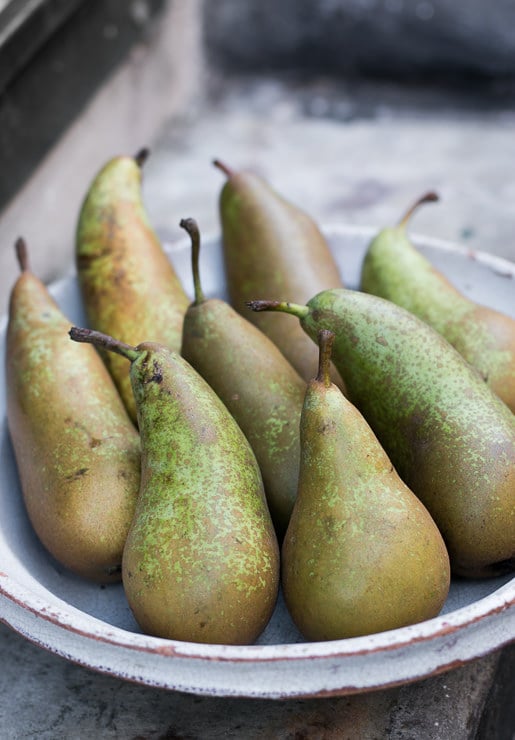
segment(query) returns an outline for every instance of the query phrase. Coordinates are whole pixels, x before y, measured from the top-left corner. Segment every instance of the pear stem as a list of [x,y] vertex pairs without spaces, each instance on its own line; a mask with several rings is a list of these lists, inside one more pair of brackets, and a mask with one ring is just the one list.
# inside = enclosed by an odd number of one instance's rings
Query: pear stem
[[73,341],[92,344],[99,348],[117,353],[124,357],[132,362],[137,359],[140,354],[138,349],[113,338],[110,336],[94,330],[73,326],[69,332],[69,336]]
[[287,301],[267,300],[254,300],[250,301],[247,301],[245,305],[252,310],[257,312],[264,311],[278,311],[291,314],[301,319],[305,318],[309,314],[310,310],[308,306],[292,303]]
[[20,268],[22,272],[27,272],[30,270],[30,266],[27,247],[25,240],[20,236],[15,243],[15,250],[18,263]]
[[235,174],[234,170],[233,170],[225,164],[218,159],[214,159],[213,161],[213,165],[223,172],[228,178],[233,177]]
[[318,333],[319,357],[318,373],[316,377],[316,381],[322,384],[328,389],[332,383],[330,375],[332,349],[335,337],[335,335],[332,331],[325,329],[320,329]]
[[150,154],[150,148],[144,147],[139,150],[134,157],[136,163],[141,169],[148,158]]
[[433,191],[429,191],[419,198],[407,211],[397,225],[402,228],[406,227],[408,222],[414,213],[420,206],[424,204],[438,201],[439,197],[437,193]]
[[194,305],[198,306],[205,301],[205,297],[201,285],[199,267],[200,239],[200,234],[197,222],[193,218],[181,219],[179,226],[188,233],[191,239],[191,260],[194,290]]

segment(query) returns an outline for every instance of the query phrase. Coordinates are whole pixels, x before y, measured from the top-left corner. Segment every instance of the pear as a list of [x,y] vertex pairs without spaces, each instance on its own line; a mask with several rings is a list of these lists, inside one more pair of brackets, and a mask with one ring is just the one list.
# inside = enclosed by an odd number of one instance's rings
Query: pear
[[[305,302],[314,294],[326,288],[343,287],[338,267],[326,240],[317,225],[307,213],[285,199],[262,178],[250,171],[235,172],[217,159],[213,163],[226,175],[227,180],[221,192],[219,207],[222,230],[223,255],[230,302],[236,310],[245,315],[245,302],[261,295],[280,300],[287,297],[298,302]],[[250,319],[275,343],[304,380],[309,382],[317,368],[317,347],[288,316],[281,317],[255,316]],[[333,367],[333,380],[344,389],[344,383]]]
[[419,205],[437,200],[438,196],[434,193],[427,193],[412,206],[397,226],[381,230],[368,246],[361,272],[361,289],[392,301],[412,312],[443,335],[479,373],[483,379],[502,400],[515,412],[515,320],[500,312],[475,302],[464,295],[416,249],[406,233],[407,222]]
[[197,224],[193,219],[183,219],[180,225],[190,234],[192,241],[192,267],[195,298],[185,313],[181,354],[204,378],[216,392],[244,432],[256,456],[262,475],[268,503],[277,534],[282,539],[290,517],[297,490],[300,451],[299,438],[299,424],[306,384],[271,340],[224,301],[216,298],[206,299],[202,291],[199,269],[200,236]]
[[[119,156],[112,159],[103,166],[90,185],[80,211],[76,233],[76,261],[81,293],[89,323],[92,328],[117,337],[130,345],[148,339],[162,343],[174,350],[180,349],[183,317],[189,302],[178,277],[149,221],[142,199],[142,166],[148,155],[148,150],[143,149],[135,157]],[[128,363],[117,355],[102,353],[132,419],[136,420],[136,409],[129,377]]]
[[397,628],[432,618],[440,612],[449,591],[450,579],[449,559],[443,539],[428,511],[401,480],[365,419],[330,380],[329,362],[334,333],[322,329],[319,333],[320,361],[318,374],[308,385],[303,406],[301,424],[301,462],[298,493],[282,549],[282,581],[285,601],[292,618],[303,635],[310,640],[342,639]]
[[167,638],[195,642],[241,644],[252,643],[265,627],[274,609],[279,583],[279,550],[264,493],[260,472],[254,455],[242,431],[213,390],[180,355],[157,343],[145,342],[133,347],[100,333],[73,327],[69,335],[76,341],[91,342],[130,360],[130,375],[137,406],[142,452],[142,479],[136,511],[123,554],[122,577],[127,600],[143,632]]
[[23,496],[30,521],[41,542],[60,563],[85,578],[107,583],[120,580],[123,548],[135,508],[140,478],[140,455],[139,436],[128,416],[113,382],[96,350],[90,346],[85,354],[66,337],[71,323],[61,311],[42,282],[30,271],[25,242],[20,238],[15,245],[22,272],[11,291],[6,346],[7,419],[18,469]]
[[478,374],[442,336],[411,313],[387,300],[357,291],[334,289],[319,293],[305,305],[268,301],[255,301],[250,304],[253,309],[286,311],[300,318],[302,327],[315,339],[320,328],[328,329],[336,334],[332,357],[335,364],[345,375],[349,399],[365,417],[402,479],[428,509],[444,537],[454,573],[470,577],[488,577],[511,571],[515,565],[515,416],[481,379]]

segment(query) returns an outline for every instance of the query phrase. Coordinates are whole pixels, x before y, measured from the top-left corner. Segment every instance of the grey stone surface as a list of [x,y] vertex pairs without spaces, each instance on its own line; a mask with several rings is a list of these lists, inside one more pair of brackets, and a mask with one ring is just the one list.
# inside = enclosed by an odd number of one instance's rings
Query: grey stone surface
[[[380,692],[337,698],[279,701],[212,698],[181,694],[128,683],[114,677],[97,674],[37,648],[0,624],[0,655],[2,662],[0,677],[0,737],[4,740],[17,740],[34,737],[40,740],[173,740],[200,740],[224,738],[235,740],[454,740],[473,740],[498,660],[496,653],[445,674],[407,686]],[[487,740],[502,740],[493,735]]]
[[510,0],[455,0],[337,0],[273,0],[219,0],[215,3],[207,3],[206,40],[213,57],[226,66],[258,70],[293,68],[328,72],[333,75],[364,74],[409,78],[414,76],[511,75],[515,72],[515,7]]

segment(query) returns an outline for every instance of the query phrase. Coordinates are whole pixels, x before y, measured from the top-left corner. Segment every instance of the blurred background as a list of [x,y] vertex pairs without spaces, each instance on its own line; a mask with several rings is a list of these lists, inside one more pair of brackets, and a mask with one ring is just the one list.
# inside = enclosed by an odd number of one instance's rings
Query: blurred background
[[515,128],[515,4],[507,0],[273,0],[105,0],[4,0],[0,16],[0,283],[3,300],[17,270],[11,245],[20,233],[29,241],[35,270],[49,281],[71,269],[74,227],[81,201],[93,175],[109,157],[149,146],[153,152],[145,168],[146,203],[155,227],[166,242],[180,238],[179,219],[189,215],[197,218],[204,232],[218,230],[217,199],[222,182],[210,161],[217,156],[235,168],[247,166],[259,171],[290,199],[306,208],[320,223],[341,222],[379,226],[397,220],[410,203],[429,188],[439,191],[441,203],[417,213],[414,230],[513,258]]

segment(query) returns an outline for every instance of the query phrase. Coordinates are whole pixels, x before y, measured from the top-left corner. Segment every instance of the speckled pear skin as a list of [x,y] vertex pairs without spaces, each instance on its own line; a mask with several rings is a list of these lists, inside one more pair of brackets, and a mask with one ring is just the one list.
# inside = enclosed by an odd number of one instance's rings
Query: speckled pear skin
[[454,287],[443,274],[433,267],[429,260],[416,249],[406,233],[406,224],[402,223],[395,227],[382,229],[368,247],[361,271],[361,290],[388,299],[412,312],[443,335],[478,372],[495,393],[515,412],[515,320],[507,315],[472,301]]
[[450,569],[447,551],[439,531],[427,510],[401,480],[365,419],[333,383],[319,376],[308,384],[303,407],[301,425],[301,463],[298,495],[282,548],[282,585],[287,608],[301,633],[309,640],[343,639],[397,628],[432,618],[440,612],[448,593],[450,582]]
[[[76,233],[76,262],[81,292],[90,326],[132,345],[147,340],[160,342],[177,351],[180,347],[183,317],[189,300],[148,219],[142,198],[141,184],[143,152],[137,157],[117,156],[105,164],[91,183],[80,211]],[[111,353],[102,353],[104,360],[113,377],[132,419],[136,420],[136,410],[129,377],[129,364],[121,357]]]
[[212,298],[198,305],[192,304],[186,313],[181,354],[193,365],[220,397],[245,434],[256,456],[262,474],[269,507],[279,539],[283,537],[291,514],[297,491],[300,450],[299,443],[299,422],[306,383],[300,377],[274,344],[256,327],[241,316],[224,301]]
[[275,345],[265,334],[237,312],[226,302],[216,298],[206,298],[202,290],[199,269],[200,235],[196,222],[192,219],[183,219],[180,225],[190,234],[192,241],[192,267],[194,290],[194,300],[185,313],[181,354],[202,376],[215,391],[235,419],[246,436],[255,454],[262,474],[267,501],[278,537],[282,541],[291,514],[297,491],[300,452],[299,437],[299,423],[306,384]]
[[454,573],[468,577],[488,577],[513,570],[515,566],[515,417],[481,379],[477,373],[443,337],[411,313],[387,300],[357,291],[337,289],[322,292],[310,300],[306,307],[287,304],[274,305],[274,310],[287,310],[301,318],[302,327],[314,338],[322,327],[336,333],[332,359],[345,375],[349,398],[365,417],[403,480],[428,509],[444,536]]
[[142,485],[134,522],[128,537],[123,560],[123,580],[128,600],[139,624],[145,632],[174,639],[199,642],[238,644],[252,643],[264,629],[272,613],[277,596],[279,572],[278,548],[256,460],[243,434],[219,399],[203,379],[178,355],[146,342],[139,347],[139,357],[132,363],[131,376],[138,409],[138,420],[142,441]]
[[122,553],[127,533],[134,513],[140,478],[140,455],[139,436],[100,357],[93,347],[81,348],[71,342],[68,336],[70,322],[62,313],[41,281],[25,270],[14,286],[11,294],[6,349],[7,417],[25,503],[30,520],[41,542],[60,563],[85,578],[106,583],[120,581]]
[[131,377],[138,410],[138,421],[142,443],[142,480],[136,511],[124,550],[122,575],[127,600],[143,632],[171,639],[210,643],[244,644],[254,642],[271,617],[277,597],[279,578],[279,550],[265,498],[261,476],[254,454],[239,427],[214,392],[195,370],[179,355],[156,343],[143,343],[132,351]]
[[[221,192],[219,206],[222,234],[224,264],[231,305],[262,330],[280,349],[306,383],[313,377],[317,366],[317,347],[302,331],[296,322],[288,316],[247,315],[244,302],[260,297],[281,300],[287,298],[303,303],[322,289],[343,286],[338,267],[326,241],[317,225],[307,213],[284,198],[262,178],[250,171],[235,172],[217,163],[227,175],[227,180]],[[333,379],[343,390],[344,384],[333,367]]]

